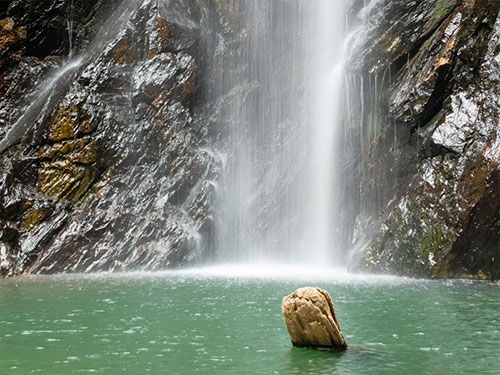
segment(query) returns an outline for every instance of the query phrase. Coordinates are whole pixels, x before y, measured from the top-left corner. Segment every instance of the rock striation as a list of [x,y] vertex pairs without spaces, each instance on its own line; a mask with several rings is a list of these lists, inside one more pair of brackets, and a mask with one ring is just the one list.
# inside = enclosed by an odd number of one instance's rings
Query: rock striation
[[341,351],[347,349],[347,345],[341,332],[330,295],[325,291],[319,288],[305,287],[297,290],[283,299],[282,306],[282,314],[290,336],[293,345],[299,347],[326,348]]

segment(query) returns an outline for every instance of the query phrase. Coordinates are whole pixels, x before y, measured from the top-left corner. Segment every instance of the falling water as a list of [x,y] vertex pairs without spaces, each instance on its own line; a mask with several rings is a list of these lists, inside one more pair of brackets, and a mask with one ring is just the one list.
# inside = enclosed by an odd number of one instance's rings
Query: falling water
[[[216,221],[216,261],[254,261],[344,265],[344,260],[337,236],[339,224],[339,179],[338,162],[344,74],[343,68],[346,0],[237,0],[225,0],[225,16],[233,37],[221,37],[222,63],[214,67],[218,75],[210,78],[216,98],[223,98],[217,128],[221,133],[215,148],[221,152],[223,171],[217,185],[218,203],[213,216]],[[110,17],[85,53],[70,60],[38,88],[38,97],[12,127],[0,146],[0,153],[15,143],[34,125],[43,123],[69,88],[74,76],[92,62],[93,58],[107,49],[112,41],[123,29],[132,13],[149,0],[125,0]],[[159,2],[160,13],[179,18],[173,0]],[[73,28],[68,24],[69,33]]]
[[5,136],[0,142],[0,153],[19,141],[26,133],[29,129],[36,125],[37,122],[44,122],[45,117],[56,104],[64,92],[73,80],[73,74],[82,63],[81,58],[70,61],[58,70],[54,72],[47,80],[43,81],[38,90],[37,96],[24,113],[9,130]]
[[314,251],[315,262],[326,264],[334,262],[337,266],[342,262],[338,255],[340,250],[333,247],[335,239],[332,233],[336,225],[334,218],[335,212],[338,212],[338,174],[336,169],[338,157],[337,143],[340,118],[339,114],[343,77],[343,52],[344,12],[339,2],[326,0],[319,1],[316,10],[314,38],[316,41],[312,55],[314,60],[312,97],[314,101],[312,105],[312,122],[310,126],[313,136],[313,140],[310,146],[312,150],[312,191],[311,189],[313,236],[310,242]]
[[228,161],[219,196],[221,220],[217,240],[219,260],[232,261],[269,261],[292,263],[340,263],[339,257],[335,256],[335,212],[338,182],[335,169],[342,77],[343,36],[345,27],[344,1],[319,0],[309,1],[264,1],[254,0],[239,3],[239,40],[245,44],[234,56],[231,65],[222,79],[221,90],[233,87],[231,104],[224,119],[228,142],[220,147],[227,149]]
[[[382,203],[379,186],[387,186],[387,192],[396,191],[395,182],[388,174],[378,176],[378,169],[373,167],[377,160],[377,150],[373,147],[382,127],[382,111],[381,100],[385,85],[390,84],[391,76],[390,68],[386,69],[380,77],[374,74],[367,74],[359,70],[358,53],[365,48],[375,25],[372,21],[381,19],[382,0],[367,1],[351,21],[349,34],[346,38],[345,61],[353,67],[346,70],[344,87],[345,105],[344,117],[345,127],[349,129],[350,135],[343,140],[343,159],[349,161],[343,175],[354,178],[344,186],[341,198],[351,206],[346,220],[351,222],[347,225],[348,233],[343,233],[344,240],[350,247],[349,258],[355,260],[367,244],[372,234],[368,230],[371,218],[377,210],[377,206]],[[359,168],[355,173],[346,169],[355,165]],[[385,158],[384,163],[388,168],[391,161]]]
[[66,20],[68,35],[68,46],[69,50],[68,54],[71,58],[73,54],[73,38],[74,24],[75,10],[73,0],[69,0],[68,8],[67,11]]

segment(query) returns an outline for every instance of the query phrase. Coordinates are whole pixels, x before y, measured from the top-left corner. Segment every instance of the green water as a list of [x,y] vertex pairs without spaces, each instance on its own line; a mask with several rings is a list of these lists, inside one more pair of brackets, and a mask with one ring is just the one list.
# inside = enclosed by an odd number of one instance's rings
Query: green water
[[[330,277],[324,273],[301,277],[286,272],[283,277],[272,278],[267,275],[255,277],[237,272],[226,274],[219,272],[185,272],[139,275],[42,277],[5,280],[0,282],[0,374],[78,374],[86,372],[108,374],[402,374],[500,374],[500,286],[485,283],[420,281],[391,278]],[[281,315],[281,299],[300,286],[320,286],[332,294],[342,329],[351,349],[342,353],[292,348]]]

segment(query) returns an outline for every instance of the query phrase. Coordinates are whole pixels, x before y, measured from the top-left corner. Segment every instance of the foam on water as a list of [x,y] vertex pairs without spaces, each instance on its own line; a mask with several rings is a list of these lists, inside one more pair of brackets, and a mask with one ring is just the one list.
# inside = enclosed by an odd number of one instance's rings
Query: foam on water
[[391,275],[371,275],[356,273],[350,273],[344,268],[325,266],[303,266],[295,264],[248,263],[250,264],[222,264],[213,266],[173,271],[161,274],[185,276],[190,277],[212,277],[244,279],[287,280],[310,282],[344,282],[348,283],[355,282],[382,282],[395,283],[410,282],[415,281],[412,279],[399,277]]
[[[27,275],[12,279],[12,282],[37,282],[58,278],[68,280],[83,280],[87,279],[91,280],[110,279],[118,280],[151,279],[210,279],[214,278],[219,279],[273,282],[286,281],[300,282],[307,286],[311,286],[315,283],[368,284],[389,284],[393,285],[422,282],[427,280],[422,280],[400,277],[393,275],[379,275],[348,272],[345,268],[326,266],[312,266],[292,264],[274,264],[266,262],[264,263],[230,263],[174,270],[156,271],[118,272],[108,272],[77,274],[63,274],[51,276]],[[9,282],[8,279],[1,282]]]

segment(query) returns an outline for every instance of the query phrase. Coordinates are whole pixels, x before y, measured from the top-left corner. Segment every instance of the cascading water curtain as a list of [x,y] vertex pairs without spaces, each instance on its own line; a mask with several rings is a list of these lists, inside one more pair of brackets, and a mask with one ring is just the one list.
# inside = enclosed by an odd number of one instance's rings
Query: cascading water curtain
[[232,56],[231,64],[220,83],[219,92],[229,92],[233,97],[221,120],[226,126],[222,147],[227,155],[227,163],[219,191],[219,208],[220,217],[217,241],[218,261],[257,261],[291,263],[339,264],[343,262],[335,246],[338,187],[337,159],[342,92],[342,68],[345,27],[345,1],[322,0],[274,1],[252,0],[239,2],[235,34],[240,47]]

